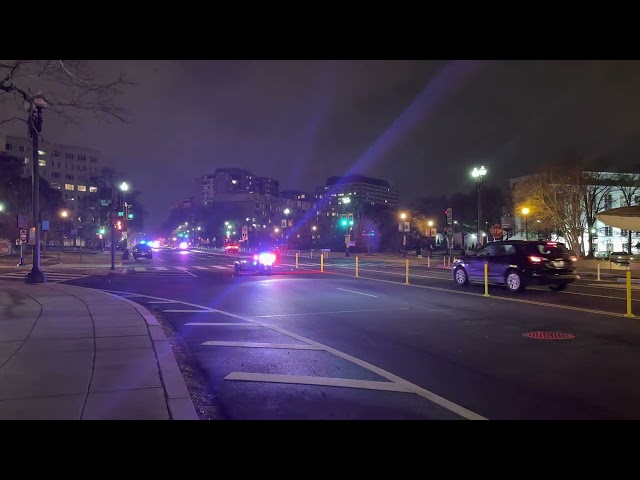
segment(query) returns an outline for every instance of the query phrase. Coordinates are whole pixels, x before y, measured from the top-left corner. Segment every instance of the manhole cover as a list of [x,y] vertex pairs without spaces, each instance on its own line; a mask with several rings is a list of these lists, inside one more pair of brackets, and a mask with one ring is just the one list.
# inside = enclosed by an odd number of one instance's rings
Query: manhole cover
[[572,340],[576,336],[568,333],[558,332],[535,331],[533,332],[526,332],[522,334],[525,337],[533,339],[548,340]]

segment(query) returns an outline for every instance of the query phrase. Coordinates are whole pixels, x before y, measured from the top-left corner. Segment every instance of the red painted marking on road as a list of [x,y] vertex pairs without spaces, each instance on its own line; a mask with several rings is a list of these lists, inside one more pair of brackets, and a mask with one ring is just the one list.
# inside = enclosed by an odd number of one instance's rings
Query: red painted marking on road
[[575,339],[575,335],[567,333],[559,332],[535,331],[533,332],[526,332],[522,334],[525,337],[533,339],[544,340],[570,340]]

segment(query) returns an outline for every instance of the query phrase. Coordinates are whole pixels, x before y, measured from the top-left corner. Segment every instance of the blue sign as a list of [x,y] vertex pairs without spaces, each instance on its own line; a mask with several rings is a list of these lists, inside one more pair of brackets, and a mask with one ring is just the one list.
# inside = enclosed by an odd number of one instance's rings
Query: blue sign
[[43,220],[41,223],[41,229],[43,232],[48,231],[49,231],[49,221]]

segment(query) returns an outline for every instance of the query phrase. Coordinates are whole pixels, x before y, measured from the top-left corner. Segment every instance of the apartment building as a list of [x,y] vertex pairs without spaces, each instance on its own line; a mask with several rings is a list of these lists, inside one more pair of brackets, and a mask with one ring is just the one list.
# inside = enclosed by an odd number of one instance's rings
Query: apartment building
[[[60,190],[67,210],[71,213],[69,220],[70,227],[70,235],[78,245],[84,245],[84,239],[94,239],[95,235],[94,228],[102,220],[96,217],[96,206],[99,202],[98,180],[102,175],[102,159],[99,151],[82,147],[50,143],[45,141],[40,143],[39,158],[40,176],[47,181],[52,188]],[[3,137],[0,147],[5,154],[24,159],[23,176],[31,177],[32,145],[31,139],[7,135]]]

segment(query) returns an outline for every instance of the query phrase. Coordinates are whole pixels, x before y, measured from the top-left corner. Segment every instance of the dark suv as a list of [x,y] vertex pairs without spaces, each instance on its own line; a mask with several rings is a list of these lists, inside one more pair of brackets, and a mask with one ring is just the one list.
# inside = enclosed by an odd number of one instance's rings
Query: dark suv
[[576,280],[575,264],[576,258],[562,243],[539,241],[512,241],[500,241],[489,243],[472,255],[466,255],[455,261],[452,267],[454,281],[461,286],[467,285],[471,281],[484,282],[484,265],[488,263],[488,282],[496,284],[504,284],[512,292],[522,291],[527,285],[547,285],[551,290],[558,291],[562,290],[569,284]]

